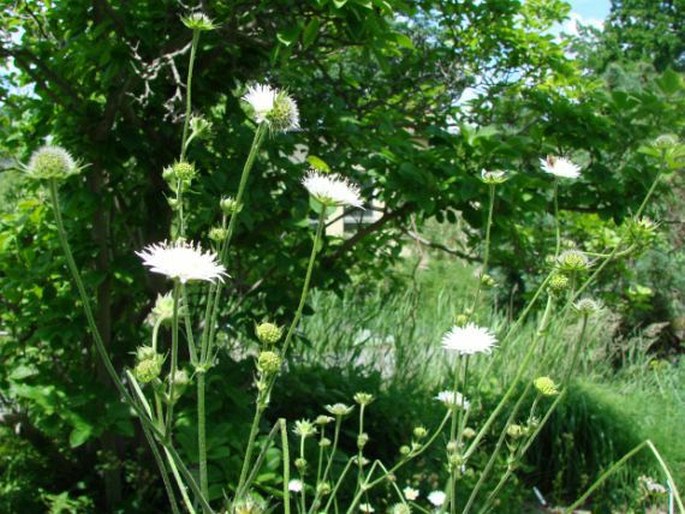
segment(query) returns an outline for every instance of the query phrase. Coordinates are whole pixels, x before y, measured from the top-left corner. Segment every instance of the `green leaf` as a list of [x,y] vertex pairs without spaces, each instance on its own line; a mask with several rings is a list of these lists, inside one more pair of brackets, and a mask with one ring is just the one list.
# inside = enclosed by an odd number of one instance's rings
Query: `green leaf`
[[313,155],[309,155],[306,159],[310,166],[316,170],[326,173],[330,173],[331,169],[329,165],[322,159],[318,157]]
[[85,443],[91,436],[93,432],[93,426],[82,420],[76,421],[76,425],[71,432],[69,436],[69,443],[71,448],[75,448]]
[[348,0],[333,0],[333,2],[336,8],[339,9],[340,9],[345,6]]
[[277,33],[277,38],[284,46],[288,47],[294,43],[298,38],[301,30],[301,26],[295,26],[290,29],[283,31]]
[[396,34],[396,40],[399,45],[405,48],[410,49],[414,49],[414,46],[412,41],[410,37],[409,37],[404,34]]
[[302,43],[305,48],[309,47],[315,40],[318,34],[320,26],[320,22],[318,18],[314,18],[308,23],[303,31],[302,38]]
[[675,94],[682,89],[682,79],[680,75],[676,72],[670,69],[669,69],[664,72],[660,78],[656,81],[659,87],[665,94],[670,95]]

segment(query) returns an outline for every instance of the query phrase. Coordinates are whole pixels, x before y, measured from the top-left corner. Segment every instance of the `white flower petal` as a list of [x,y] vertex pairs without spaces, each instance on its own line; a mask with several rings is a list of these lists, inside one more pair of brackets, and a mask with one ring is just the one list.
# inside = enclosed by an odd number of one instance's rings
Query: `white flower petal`
[[360,196],[360,191],[358,186],[337,174],[324,175],[311,169],[302,180],[304,187],[308,190],[309,194],[324,205],[330,205],[339,206],[350,205],[359,208],[363,208],[363,202]]
[[455,326],[443,336],[441,343],[444,349],[451,351],[455,351],[463,355],[470,355],[478,353],[490,353],[493,347],[496,343],[495,337],[488,329],[478,326],[473,323],[468,323],[464,326]]
[[547,156],[547,159],[540,159],[541,167],[543,171],[561,178],[569,178],[574,179],[580,177],[580,167],[575,164],[566,158],[553,156]]
[[444,404],[449,408],[456,406],[465,410],[467,410],[470,406],[470,402],[466,398],[466,397],[459,392],[447,390],[439,392],[435,399],[440,401]]
[[223,281],[223,277],[227,275],[225,267],[218,262],[218,256],[211,251],[203,252],[200,247],[186,242],[179,242],[169,243],[165,241],[149,245],[136,254],[142,259],[145,266],[149,267],[152,272],[163,274],[171,278],[178,279],[183,283],[192,280],[201,280],[211,282],[218,280]]
[[265,121],[266,117],[273,108],[278,91],[267,84],[256,84],[248,88],[248,92],[243,97],[244,100],[251,105],[255,113],[255,120],[257,123],[261,123]]

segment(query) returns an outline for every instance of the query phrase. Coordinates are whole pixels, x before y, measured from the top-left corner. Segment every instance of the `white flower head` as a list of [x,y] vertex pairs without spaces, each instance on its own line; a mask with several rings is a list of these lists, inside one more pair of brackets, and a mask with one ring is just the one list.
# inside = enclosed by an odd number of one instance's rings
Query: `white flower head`
[[430,493],[427,498],[429,502],[436,507],[439,507],[443,505],[446,499],[446,494],[442,491],[434,491]]
[[487,329],[476,325],[470,322],[463,326],[455,326],[443,336],[441,343],[444,349],[451,351],[455,351],[463,355],[470,355],[478,353],[490,353],[496,342],[495,336]]
[[223,281],[223,277],[227,275],[225,267],[218,262],[218,256],[213,252],[209,251],[203,252],[199,246],[184,242],[175,242],[169,243],[166,241],[146,246],[142,251],[135,253],[142,259],[145,266],[149,267],[152,272],[163,274],[171,278],[177,279],[184,283],[193,280],[199,280],[211,282],[218,280]]
[[272,130],[285,132],[286,131],[299,129],[299,109],[294,99],[285,92],[272,87],[267,84],[256,84],[249,87],[247,93],[243,96],[243,100],[250,104],[254,112],[254,119],[258,124],[267,123]]
[[466,398],[466,397],[459,392],[455,391],[446,390],[440,392],[434,399],[441,401],[446,407],[450,409],[454,407],[461,408],[465,410],[469,409],[470,403]]
[[408,486],[403,489],[404,498],[408,501],[414,501],[418,498],[420,493],[419,490],[413,488],[409,486]]
[[259,123],[266,121],[266,117],[273,108],[278,91],[267,84],[256,84],[249,87],[247,93],[243,96],[243,100],[250,104],[254,111],[254,117],[256,122]]
[[548,155],[545,159],[540,159],[540,162],[542,170],[557,177],[575,179],[580,176],[580,167],[575,164],[566,158]]
[[337,174],[322,174],[312,169],[305,176],[302,180],[302,183],[312,197],[325,206],[333,206],[338,207],[349,205],[359,208],[363,208],[363,204],[360,194],[360,190],[358,186],[352,183],[347,179]]
[[297,479],[293,479],[288,482],[288,490],[292,492],[298,493],[302,491],[303,489],[303,484],[301,480]]
[[359,505],[359,511],[365,513],[371,513],[375,512],[375,509],[368,503],[364,503]]
[[507,171],[503,170],[496,170],[490,171],[482,168],[481,175],[481,181],[487,184],[494,185],[503,183],[507,181],[509,177]]

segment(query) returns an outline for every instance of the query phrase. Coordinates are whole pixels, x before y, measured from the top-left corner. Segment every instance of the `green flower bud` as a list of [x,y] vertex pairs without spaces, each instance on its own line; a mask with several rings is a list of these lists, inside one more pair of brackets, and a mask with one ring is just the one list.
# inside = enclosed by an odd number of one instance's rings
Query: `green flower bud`
[[232,197],[223,197],[220,201],[220,207],[222,211],[225,215],[231,215],[235,213],[239,210],[237,201]]
[[373,395],[367,393],[359,392],[354,395],[353,399],[360,405],[364,405],[365,406],[371,403],[374,399]]
[[193,115],[190,119],[189,123],[192,135],[195,137],[201,138],[212,129],[212,123],[201,116]]
[[174,302],[172,294],[170,292],[164,295],[158,295],[154,306],[151,311],[153,322],[158,321],[163,322],[173,320]]
[[565,275],[561,273],[554,273],[551,277],[548,283],[548,287],[551,293],[557,295],[567,289],[569,282],[569,278]]
[[259,354],[258,359],[257,366],[258,370],[265,374],[273,374],[279,372],[282,361],[281,357],[276,353],[272,351],[264,351]]
[[464,461],[463,456],[458,453],[453,453],[448,456],[448,461],[449,465],[453,468],[460,468],[464,463]]
[[546,376],[542,376],[544,377],[539,377],[534,380],[534,385],[538,392],[544,396],[553,396],[559,393],[557,386],[551,378]]
[[404,445],[400,447],[399,451],[402,456],[407,456],[411,453],[411,449],[409,446],[405,445]]
[[81,169],[68,151],[58,146],[50,145],[46,145],[33,152],[29,161],[28,165],[24,167],[25,173],[31,178],[37,180],[47,180],[51,179],[62,180],[79,173]]
[[236,500],[233,504],[230,510],[231,514],[265,514],[267,506],[265,501],[258,497],[252,495]]
[[456,441],[452,440],[447,443],[446,448],[447,452],[451,454],[457,452],[458,450],[458,445]]
[[296,468],[302,473],[307,466],[307,462],[306,459],[302,458],[297,458],[294,463]]
[[524,436],[525,432],[524,428],[520,425],[516,424],[510,424],[507,428],[507,435],[513,439],[518,439]]
[[210,229],[208,236],[210,240],[218,244],[222,242],[226,239],[227,235],[227,229],[220,227],[214,227]]
[[267,345],[272,345],[277,343],[281,339],[282,335],[282,328],[272,323],[268,322],[265,322],[258,325],[255,330],[256,335],[258,339],[262,344]]
[[176,162],[170,167],[166,167],[163,171],[162,176],[169,186],[172,191],[177,192],[180,185],[181,192],[187,190],[197,175],[197,172],[194,165],[184,161]]
[[421,426],[418,426],[413,429],[413,433],[414,437],[418,439],[422,439],[426,437],[428,435],[428,431],[425,427]]
[[369,437],[367,433],[362,433],[358,435],[357,440],[357,446],[360,450],[364,448],[367,443],[369,439]]
[[317,493],[321,496],[325,496],[331,493],[331,487],[329,483],[327,482],[320,482],[317,486]]
[[481,280],[481,284],[486,287],[493,287],[497,284],[493,277],[488,274],[483,274],[480,279]]
[[471,439],[475,437],[476,436],[476,432],[473,428],[469,427],[467,427],[463,430],[462,434],[465,439]]
[[330,447],[332,443],[331,440],[325,437],[322,437],[319,442],[319,446],[323,448],[328,447]]
[[455,316],[455,325],[460,326],[458,327],[463,327],[468,323],[469,319],[469,315],[462,313]]
[[401,503],[397,503],[392,506],[390,510],[390,514],[411,514],[411,509],[409,505]]
[[157,378],[158,378],[161,372],[164,360],[164,357],[156,352],[152,347],[146,346],[137,348],[136,359],[137,362],[133,370],[133,373],[136,379],[143,384],[148,383]]
[[627,233],[629,242],[642,249],[651,245],[657,237],[658,225],[648,218],[644,217],[642,218],[629,220],[626,225]]

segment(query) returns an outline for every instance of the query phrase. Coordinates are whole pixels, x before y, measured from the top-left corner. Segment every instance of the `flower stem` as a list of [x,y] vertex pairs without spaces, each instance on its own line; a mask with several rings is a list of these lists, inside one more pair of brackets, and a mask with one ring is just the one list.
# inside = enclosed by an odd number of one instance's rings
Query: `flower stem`
[[205,400],[206,386],[205,382],[206,378],[206,372],[202,369],[197,372],[197,402],[198,424],[198,451],[199,465],[200,487],[204,495],[208,497],[208,480],[207,457],[206,432],[206,413]]
[[561,247],[561,235],[559,213],[558,203],[558,199],[559,179],[555,176],[554,183],[553,197],[554,209],[554,214],[556,234],[556,241],[555,252],[554,256],[555,260],[559,256]]
[[483,285],[483,277],[487,274],[488,268],[490,248],[490,239],[495,197],[495,184],[489,184],[489,199],[488,216],[486,226],[485,244],[482,269],[473,302],[472,308],[472,312],[475,313],[478,307],[481,292]]
[[173,291],[173,307],[172,330],[171,357],[169,380],[168,395],[169,404],[167,410],[166,426],[165,433],[167,438],[171,438],[171,434],[173,419],[173,415],[175,399],[175,390],[174,386],[178,364],[178,349],[179,319],[178,312],[180,292],[180,283],[175,279]]
[[577,362],[585,335],[588,319],[588,315],[584,313],[583,317],[581,330],[578,339],[574,348],[572,358],[569,366],[565,374],[563,381],[564,384],[568,384],[568,383],[577,363]]
[[186,109],[183,130],[180,157],[180,162],[184,161],[188,143],[188,133],[191,114],[192,104],[191,100],[193,71],[197,48],[200,34],[200,30],[194,30],[193,33],[186,85]]
[[[281,418],[278,421],[280,429],[281,435],[283,466],[283,492],[284,514],[290,514],[290,492],[289,488],[290,474],[290,463],[289,448],[287,428],[285,419]],[[304,489],[304,482],[303,487]]]

